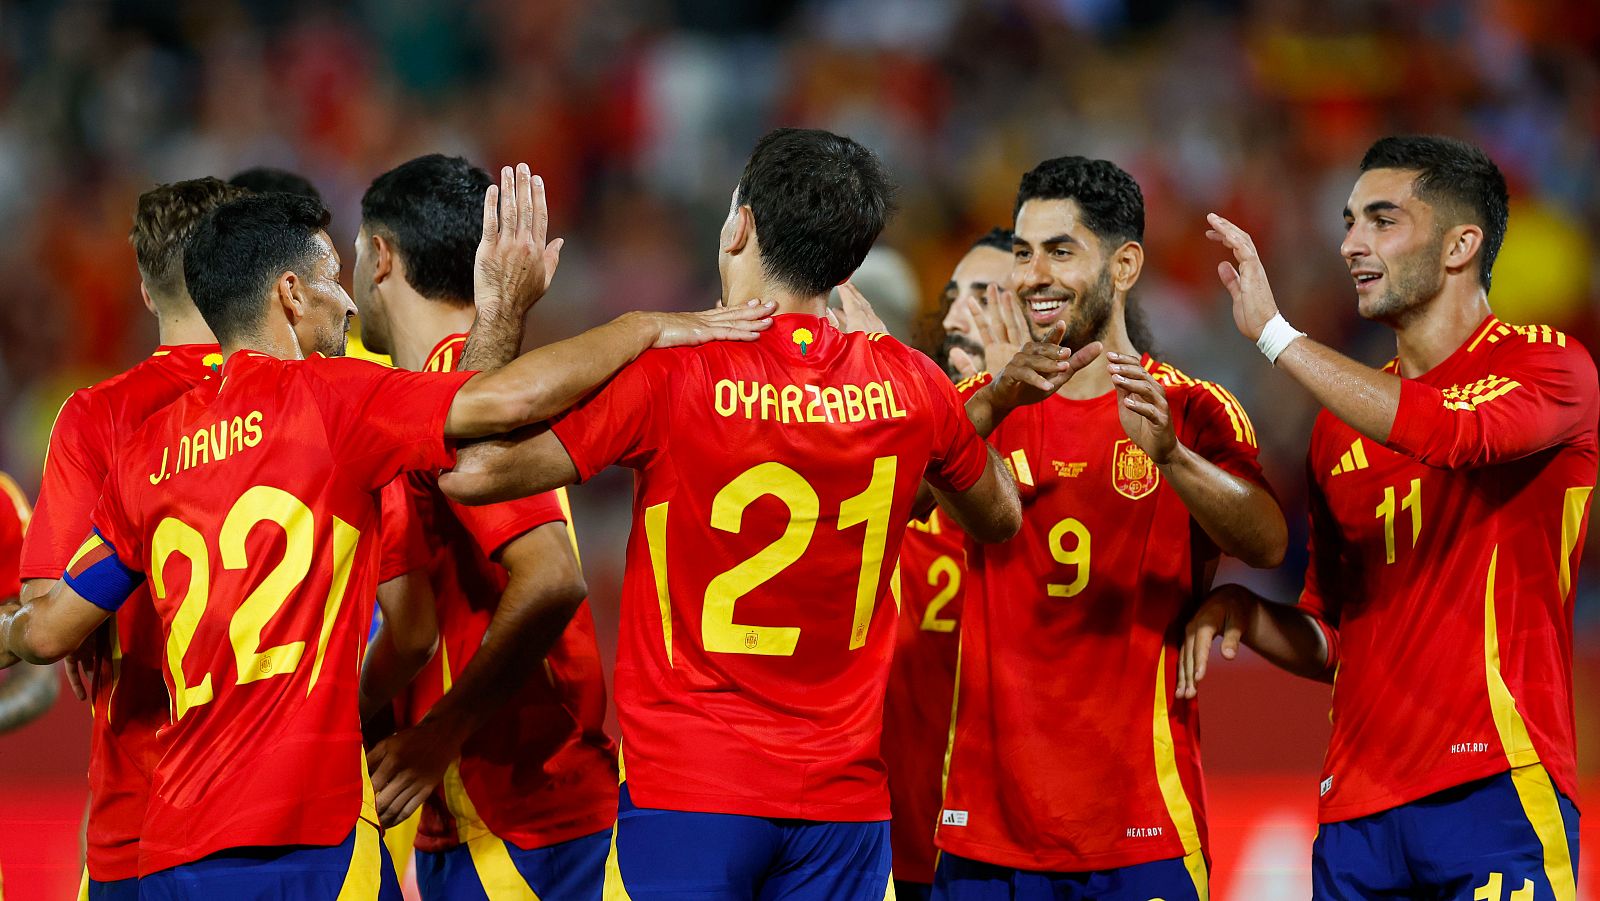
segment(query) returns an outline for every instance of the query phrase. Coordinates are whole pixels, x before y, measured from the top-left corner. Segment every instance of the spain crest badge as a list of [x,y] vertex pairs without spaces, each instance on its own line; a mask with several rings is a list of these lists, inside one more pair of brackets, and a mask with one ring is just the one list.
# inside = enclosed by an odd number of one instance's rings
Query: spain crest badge
[[1132,500],[1138,500],[1151,494],[1159,485],[1160,474],[1152,460],[1135,444],[1129,439],[1122,439],[1117,441],[1114,447],[1111,473],[1113,486],[1117,492]]

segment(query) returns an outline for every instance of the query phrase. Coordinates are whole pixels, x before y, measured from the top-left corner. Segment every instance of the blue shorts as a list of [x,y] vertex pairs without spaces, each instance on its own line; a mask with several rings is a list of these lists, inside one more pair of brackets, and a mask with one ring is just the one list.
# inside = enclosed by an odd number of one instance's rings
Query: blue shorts
[[333,901],[342,897],[364,901],[401,901],[402,896],[391,859],[384,850],[376,827],[361,820],[348,838],[338,846],[297,846],[289,848],[232,849],[139,878],[140,901],[208,901],[225,898],[231,901],[277,901],[290,898]]
[[625,783],[621,788],[618,820],[606,869],[605,901],[854,901],[883,901],[891,890],[889,822],[825,822],[636,808]]
[[975,861],[942,851],[939,856],[932,898],[936,901],[1094,901],[1148,901],[1154,897],[1170,901],[1205,901],[1209,897],[1206,864],[1201,851],[1184,858],[1176,858],[1111,869],[1079,872],[1045,872],[1024,870]]
[[610,830],[529,851],[487,834],[445,852],[415,852],[418,889],[424,901],[488,901],[492,898],[527,897],[530,889],[534,896],[555,901],[602,901],[605,865],[610,845]]
[[106,882],[101,882],[89,879],[85,873],[83,887],[80,897],[86,901],[139,901],[139,880],[135,878]]
[[1535,764],[1453,788],[1371,816],[1320,826],[1314,846],[1313,861],[1314,899],[1427,898],[1486,898],[1490,901],[1523,901],[1527,899],[1574,900],[1578,855],[1578,813],[1572,803],[1556,789],[1542,766]]
[[928,884],[912,882],[896,879],[894,883],[896,896],[896,901],[930,901],[932,894],[932,886]]

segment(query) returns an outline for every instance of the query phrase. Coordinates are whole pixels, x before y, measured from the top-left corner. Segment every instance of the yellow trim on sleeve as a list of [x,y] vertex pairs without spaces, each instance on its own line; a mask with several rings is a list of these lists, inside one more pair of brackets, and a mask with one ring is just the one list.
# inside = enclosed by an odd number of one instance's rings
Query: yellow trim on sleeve
[[1572,588],[1571,565],[1571,556],[1576,547],[1582,528],[1587,519],[1587,507],[1594,486],[1580,486],[1567,489],[1564,498],[1561,535],[1561,556],[1559,564],[1559,600],[1564,607]]

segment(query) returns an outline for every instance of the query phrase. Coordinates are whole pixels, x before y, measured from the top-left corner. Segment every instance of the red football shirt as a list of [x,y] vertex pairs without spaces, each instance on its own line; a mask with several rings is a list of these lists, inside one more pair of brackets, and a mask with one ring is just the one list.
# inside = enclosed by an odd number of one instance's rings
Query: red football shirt
[[[524,849],[540,848],[609,829],[616,817],[618,777],[616,747],[604,730],[606,693],[592,612],[585,601],[537,671],[488,724],[468,738],[437,791],[426,801],[416,844],[422,851],[445,851],[489,832]],[[391,508],[392,493],[385,493],[385,536],[403,537],[414,530],[426,536],[426,568],[434,592],[441,638],[439,650],[411,685],[402,704],[402,722],[417,723],[450,688],[480,646],[507,583],[507,572],[494,558],[505,545],[538,526],[571,520],[563,490],[493,505],[473,507],[451,503],[438,491],[435,473],[413,473],[400,480],[406,499],[403,511]],[[429,357],[428,370],[451,371],[459,360],[466,335],[454,335],[442,341]],[[416,518],[420,531],[393,521],[400,514]]]
[[[1089,400],[1054,397],[1012,413],[989,438],[1016,474],[1025,506],[1023,531],[1007,543],[977,547],[969,559],[973,579],[964,616],[949,775],[937,839],[939,847],[967,858],[1029,870],[1086,872],[1183,857],[1203,847],[1206,833],[1195,702],[1174,700],[1178,656],[1185,624],[1207,587],[1219,553],[1149,458],[1125,435],[1114,391]],[[1176,434],[1185,445],[1231,474],[1262,484],[1254,432],[1241,406],[1223,387],[1191,378],[1146,356],[1143,364],[1165,388]]]
[[1593,360],[1578,342],[1545,326],[1511,327],[1490,316],[1451,357],[1418,378],[1405,380],[1388,448],[1366,439],[1325,411],[1315,425],[1308,462],[1312,493],[1312,557],[1300,606],[1338,631],[1332,733],[1323,775],[1320,819],[1330,823],[1372,814],[1511,768],[1541,762],[1563,794],[1576,797],[1572,678],[1572,608],[1591,491],[1596,483],[1600,389]]
[[965,490],[983,474],[986,453],[946,376],[926,357],[881,334],[842,334],[819,317],[787,314],[756,341],[647,352],[553,426],[584,480],[614,461],[637,470],[633,529],[628,545],[616,679],[627,786],[640,807],[835,821],[886,820],[889,808],[879,741],[896,612],[887,590],[916,489],[925,476],[948,489]]
[[934,835],[941,805],[944,761],[948,737],[960,638],[959,625],[967,579],[966,535],[936,508],[926,521],[911,522],[901,545],[897,583],[901,609],[884,713],[882,752],[887,769],[891,803],[891,838],[895,879],[931,885],[936,861]]
[[152,777],[152,795],[141,838],[140,874],[148,874],[235,847],[339,844],[361,816],[375,822],[357,707],[359,667],[375,590],[379,490],[405,470],[447,468],[454,460],[442,432],[451,401],[470,374],[409,373],[353,359],[285,361],[243,350],[229,357],[220,380],[208,381],[150,419],[118,453],[92,521],[97,532],[79,553],[85,561],[96,559],[102,538],[125,569],[146,575],[163,634],[162,660],[172,703],[167,749]]
[[20,590],[19,567],[23,542],[30,514],[30,509],[26,499],[18,486],[8,475],[0,472],[0,601],[16,597]]
[[[88,778],[91,798],[86,833],[88,875],[105,883],[138,876],[138,841],[148,802],[151,773],[165,748],[157,733],[169,720],[169,701],[161,673],[162,630],[145,588],[140,588],[117,612],[90,689],[93,720]],[[213,374],[223,361],[217,344],[161,346],[147,359],[128,371],[69,396],[53,427],[36,511],[24,546],[21,577],[25,579],[59,579],[90,529],[90,516],[101,494],[115,451],[151,416]]]

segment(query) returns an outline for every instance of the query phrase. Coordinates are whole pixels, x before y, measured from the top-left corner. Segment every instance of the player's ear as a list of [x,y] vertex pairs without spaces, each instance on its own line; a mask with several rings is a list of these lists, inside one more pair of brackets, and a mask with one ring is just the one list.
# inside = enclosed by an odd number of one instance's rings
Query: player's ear
[[1141,243],[1134,241],[1129,241],[1123,243],[1116,251],[1111,262],[1111,275],[1115,289],[1124,293],[1130,291],[1140,277],[1144,261],[1144,251]]
[[392,274],[396,264],[396,259],[393,253],[392,245],[381,235],[373,233],[367,236],[373,256],[374,263],[372,280],[374,284],[380,284]]
[[296,324],[304,317],[307,307],[303,284],[293,270],[285,270],[273,285],[273,300],[281,309],[286,320],[292,325]]
[[143,280],[140,281],[140,292],[143,304],[148,311],[153,315],[158,315],[155,304],[149,294],[146,286]]
[[1445,268],[1449,271],[1461,271],[1478,258],[1483,242],[1483,231],[1480,226],[1470,223],[1464,223],[1447,230],[1443,247]]
[[755,225],[752,211],[748,205],[738,205],[731,212],[722,234],[722,251],[729,254],[737,254],[743,251],[753,238]]

